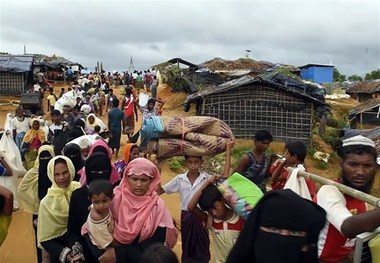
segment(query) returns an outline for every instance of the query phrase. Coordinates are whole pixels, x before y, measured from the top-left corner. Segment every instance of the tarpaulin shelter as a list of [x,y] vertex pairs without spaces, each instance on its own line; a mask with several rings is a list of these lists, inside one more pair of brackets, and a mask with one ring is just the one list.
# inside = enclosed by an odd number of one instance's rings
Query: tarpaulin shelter
[[0,54],[0,94],[7,95],[18,95],[25,91],[28,83],[32,83],[33,79],[32,66],[33,68],[33,56],[27,55],[20,55]]

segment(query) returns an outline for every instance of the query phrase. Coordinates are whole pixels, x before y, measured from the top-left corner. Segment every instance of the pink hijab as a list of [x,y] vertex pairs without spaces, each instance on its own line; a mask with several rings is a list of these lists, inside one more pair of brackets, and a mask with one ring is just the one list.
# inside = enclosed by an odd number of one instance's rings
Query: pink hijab
[[[114,164],[112,161],[112,152],[106,142],[100,139],[94,142],[90,148],[88,156],[92,156],[91,155],[94,151],[95,148],[100,147],[104,148],[104,152],[108,155],[111,161],[112,171],[110,178],[110,182],[113,184],[119,181],[120,180],[120,176],[116,169]],[[82,186],[86,184],[86,177],[85,168],[83,167],[79,172],[80,176],[81,174],[80,181],[81,186]]]
[[[152,237],[158,227],[166,227],[166,238],[165,242],[168,247],[172,248],[176,244],[178,232],[173,223],[173,220],[162,199],[156,194],[156,189],[160,182],[160,173],[157,167],[149,160],[142,158],[136,158],[128,164],[124,173],[123,178],[119,186],[114,189],[114,197],[111,209],[115,219],[114,238],[119,242],[123,244],[131,244],[139,235],[139,241],[143,241]],[[128,180],[130,175],[146,175],[152,178],[148,191],[144,196],[135,196],[130,190]]]

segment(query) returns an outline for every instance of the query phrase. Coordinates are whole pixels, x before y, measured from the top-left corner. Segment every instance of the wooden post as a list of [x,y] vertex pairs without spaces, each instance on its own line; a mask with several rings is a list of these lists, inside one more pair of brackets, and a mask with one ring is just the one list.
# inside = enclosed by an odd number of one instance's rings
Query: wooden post
[[360,114],[360,129],[363,129],[363,115],[362,117],[363,113],[362,111]]
[[[360,200],[370,204],[376,207],[380,207],[380,199],[365,193],[332,180],[307,172],[303,171],[299,170],[301,171],[298,171],[297,175],[314,181],[325,185],[333,185],[337,187],[340,191],[353,197]],[[287,168],[289,174],[295,169],[291,167]]]

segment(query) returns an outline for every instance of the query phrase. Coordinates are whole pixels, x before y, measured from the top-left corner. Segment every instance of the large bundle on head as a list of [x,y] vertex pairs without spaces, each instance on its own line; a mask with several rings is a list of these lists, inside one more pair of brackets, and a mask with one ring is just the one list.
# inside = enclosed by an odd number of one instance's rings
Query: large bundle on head
[[230,127],[225,123],[219,119],[205,116],[192,116],[188,117],[154,117],[144,120],[141,133],[142,137],[142,147],[147,146],[147,152],[156,154],[158,159],[165,159],[174,156],[182,156],[186,155],[195,156],[212,156],[224,152],[226,148],[227,140],[234,137]]
[[62,113],[63,111],[63,107],[66,105],[71,107],[69,108],[73,108],[75,106],[77,97],[80,96],[75,90],[73,90],[63,94],[63,96],[57,100],[54,106],[54,109],[58,110]]

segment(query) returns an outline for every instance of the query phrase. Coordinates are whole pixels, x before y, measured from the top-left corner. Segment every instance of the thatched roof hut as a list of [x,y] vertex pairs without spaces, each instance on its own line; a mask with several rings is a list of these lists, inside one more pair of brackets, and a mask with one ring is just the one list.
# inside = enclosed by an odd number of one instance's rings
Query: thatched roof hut
[[355,107],[351,110],[349,112],[349,118],[351,126],[354,127],[358,124],[362,125],[363,124],[380,125],[380,98],[375,98],[366,101]]
[[185,103],[185,110],[190,109],[190,104],[195,103],[197,107],[197,113],[218,118],[226,122],[231,128],[236,138],[252,139],[256,131],[264,129],[270,131],[276,141],[284,141],[299,140],[310,146],[312,137],[312,127],[314,116],[314,111],[316,107],[327,106],[324,102],[313,97],[305,93],[302,93],[293,88],[272,81],[259,78],[243,77],[208,89],[198,94],[190,95]]
[[365,81],[357,83],[349,87],[346,91],[346,93],[350,95],[353,98],[359,101],[359,102],[363,102],[374,98],[380,98],[380,80],[374,80],[370,81]]

